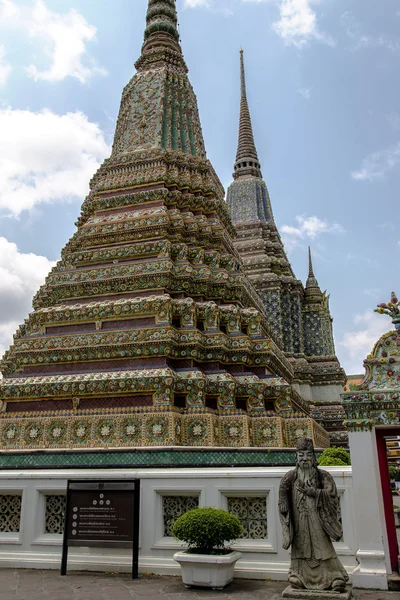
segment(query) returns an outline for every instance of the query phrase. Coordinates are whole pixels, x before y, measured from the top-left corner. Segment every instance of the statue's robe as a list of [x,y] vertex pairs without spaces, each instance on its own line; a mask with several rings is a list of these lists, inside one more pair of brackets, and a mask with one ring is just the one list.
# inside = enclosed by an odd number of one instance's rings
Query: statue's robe
[[342,581],[344,586],[349,578],[345,570],[338,559],[331,540],[338,541],[342,538],[342,528],[339,518],[339,501],[335,483],[330,474],[317,468],[315,477],[316,497],[309,496],[303,493],[297,488],[298,478],[298,473],[296,468],[285,475],[280,485],[279,509],[283,534],[283,548],[288,549],[291,545],[291,561],[289,577],[294,576],[304,588],[319,590],[330,589],[334,581]]

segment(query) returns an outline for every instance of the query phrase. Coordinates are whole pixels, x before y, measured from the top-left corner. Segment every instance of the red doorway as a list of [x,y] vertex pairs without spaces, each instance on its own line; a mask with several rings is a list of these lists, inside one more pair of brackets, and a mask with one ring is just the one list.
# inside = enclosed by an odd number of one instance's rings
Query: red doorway
[[392,436],[400,436],[400,428],[377,428],[376,433],[377,449],[381,482],[385,517],[391,566],[393,571],[397,571],[399,563],[399,548],[394,517],[392,491],[390,481],[386,441],[385,437]]

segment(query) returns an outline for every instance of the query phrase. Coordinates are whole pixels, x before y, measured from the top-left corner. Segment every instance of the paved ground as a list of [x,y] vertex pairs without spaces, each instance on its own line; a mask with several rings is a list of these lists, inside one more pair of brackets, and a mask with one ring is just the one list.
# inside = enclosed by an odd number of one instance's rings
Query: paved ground
[[[73,573],[62,578],[57,571],[0,569],[0,600],[152,600],[177,600],[280,600],[280,594],[287,584],[280,582],[236,580],[222,592],[203,589],[185,589],[179,577],[143,575],[139,580],[133,581],[127,576],[111,574]],[[399,600],[399,592],[362,591],[357,589],[354,594],[356,600]]]

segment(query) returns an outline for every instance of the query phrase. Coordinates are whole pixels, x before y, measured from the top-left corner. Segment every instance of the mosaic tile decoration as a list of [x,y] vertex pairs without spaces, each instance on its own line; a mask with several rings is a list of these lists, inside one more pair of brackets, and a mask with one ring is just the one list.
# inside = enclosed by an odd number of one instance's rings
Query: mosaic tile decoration
[[36,452],[0,453],[0,470],[30,469],[87,468],[158,468],[193,467],[197,468],[212,467],[224,467],[285,466],[295,466],[296,458],[295,450],[285,449],[215,449],[187,450],[175,448],[161,450],[139,449],[130,451],[74,452]]

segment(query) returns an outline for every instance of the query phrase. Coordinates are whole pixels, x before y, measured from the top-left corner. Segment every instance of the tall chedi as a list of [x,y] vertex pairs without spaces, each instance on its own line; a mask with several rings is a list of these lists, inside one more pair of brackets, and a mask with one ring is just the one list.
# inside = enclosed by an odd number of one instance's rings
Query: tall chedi
[[235,181],[228,187],[227,202],[237,233],[234,244],[242,259],[245,272],[261,298],[269,327],[282,347],[294,370],[293,386],[315,408],[313,412],[330,432],[332,442],[338,444],[347,443],[342,423],[343,415],[339,399],[345,380],[345,375],[335,355],[331,317],[327,296],[321,292],[311,269],[306,287],[295,277],[274,220],[268,189],[262,177],[261,166],[255,144],[247,96],[243,52],[241,50],[240,58],[241,94],[238,147],[233,176]]
[[308,434],[320,447],[329,444],[327,434],[310,416],[308,405],[292,387],[293,369],[268,324],[261,301],[244,274],[239,256],[233,245],[234,230],[224,199],[224,190],[206,156],[196,99],[189,81],[179,41],[175,0],[149,0],[145,38],[135,75],[124,89],[111,157],[106,160],[94,176],[74,234],[34,300],[34,311],[15,335],[14,343],[2,362],[0,437],[2,449],[31,449],[134,448],[146,446],[275,447],[293,446],[297,435]]

